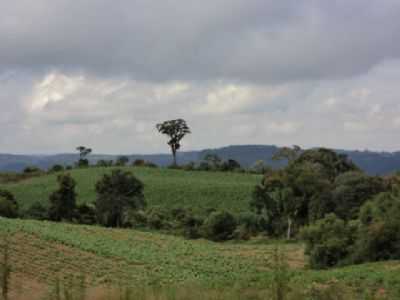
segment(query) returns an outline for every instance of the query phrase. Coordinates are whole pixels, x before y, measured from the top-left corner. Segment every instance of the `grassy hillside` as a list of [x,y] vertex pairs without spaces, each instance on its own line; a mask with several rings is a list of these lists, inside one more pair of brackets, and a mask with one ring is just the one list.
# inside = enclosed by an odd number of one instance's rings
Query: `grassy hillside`
[[[220,288],[235,287],[264,289],[268,288],[273,277],[272,273],[274,262],[273,255],[276,245],[266,241],[255,241],[248,243],[228,243],[218,244],[202,240],[190,241],[181,238],[154,233],[68,224],[21,220],[11,220],[0,218],[0,233],[11,232],[9,241],[11,246],[11,260],[15,277],[25,280],[46,283],[54,282],[55,278],[66,278],[70,275],[84,275],[91,285],[96,285],[110,283],[144,287],[148,285],[195,285],[211,288]],[[400,286],[400,262],[375,263],[334,269],[327,271],[312,271],[306,269],[302,244],[280,244],[281,249],[287,257],[293,284],[303,287],[321,286],[338,282],[354,289],[382,289],[396,291]]]
[[[126,167],[125,169],[131,171],[144,182],[146,202],[151,206],[157,205],[168,208],[177,207],[189,207],[201,211],[211,208],[224,208],[234,212],[246,211],[255,185],[259,183],[261,177],[257,175],[232,173],[194,172],[166,169],[157,169],[137,167]],[[50,193],[57,188],[56,174],[33,178],[21,182],[0,186],[9,190],[14,194],[23,211],[36,201],[47,204]],[[88,168],[69,171],[77,182],[78,202],[90,202],[95,200],[95,184],[104,173],[111,172],[112,168]]]

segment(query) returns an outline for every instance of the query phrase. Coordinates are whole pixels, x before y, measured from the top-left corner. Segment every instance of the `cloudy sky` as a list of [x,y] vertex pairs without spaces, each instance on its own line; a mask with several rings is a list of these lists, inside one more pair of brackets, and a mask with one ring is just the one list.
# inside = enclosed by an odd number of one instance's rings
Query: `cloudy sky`
[[200,149],[235,144],[267,144],[335,147],[349,149],[400,150],[400,1],[396,0],[303,0],[202,0],[78,0],[15,0],[0,2],[0,152],[23,153],[45,153],[72,152],[77,145],[83,144],[94,148],[97,153],[146,153],[167,152],[166,138],[157,133],[154,125],[161,120],[185,118],[194,133],[184,140],[184,150]]

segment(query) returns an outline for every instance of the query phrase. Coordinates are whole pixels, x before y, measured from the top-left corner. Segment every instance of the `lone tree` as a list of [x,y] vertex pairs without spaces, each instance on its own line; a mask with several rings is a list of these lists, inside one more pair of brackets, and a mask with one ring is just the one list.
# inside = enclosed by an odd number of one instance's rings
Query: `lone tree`
[[92,152],[92,149],[91,148],[87,148],[83,146],[79,146],[75,149],[79,152],[79,158],[80,158],[78,162],[78,167],[86,167],[89,165],[89,161],[85,158]]
[[97,217],[100,224],[110,227],[120,227],[124,225],[124,216],[131,210],[143,209],[146,205],[143,192],[143,184],[132,173],[119,170],[115,170],[110,174],[105,174],[96,185],[97,198],[95,204]]
[[59,189],[55,191],[50,195],[49,200],[50,200],[49,215],[50,220],[56,221],[67,220],[72,220],[74,216],[76,207],[76,194],[75,189],[76,183],[74,179],[68,174],[58,176],[57,180],[59,184]]
[[191,133],[191,132],[185,120],[181,119],[174,120],[170,120],[156,125],[156,127],[160,133],[167,135],[171,139],[167,142],[171,149],[173,157],[173,166],[177,165],[176,157],[176,153],[180,148],[180,142],[185,135]]

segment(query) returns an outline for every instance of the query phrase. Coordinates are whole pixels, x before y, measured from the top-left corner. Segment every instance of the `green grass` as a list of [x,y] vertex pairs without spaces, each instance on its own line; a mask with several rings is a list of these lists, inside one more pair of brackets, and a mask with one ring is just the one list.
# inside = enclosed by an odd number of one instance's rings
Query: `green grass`
[[[212,172],[188,171],[165,169],[159,169],[136,167],[126,167],[125,170],[131,171],[145,184],[145,198],[150,207],[156,205],[167,208],[178,207],[189,207],[199,211],[203,211],[210,208],[225,209],[234,212],[248,211],[248,205],[254,186],[260,182],[261,176],[250,174]],[[10,190],[15,196],[22,210],[26,209],[34,202],[48,203],[48,198],[51,192],[57,188],[56,174],[52,174],[28,179],[17,183],[0,185],[0,187]],[[91,168],[87,169],[76,169],[69,172],[77,182],[78,202],[91,202],[95,200],[95,185],[104,173],[109,173],[113,168]]]

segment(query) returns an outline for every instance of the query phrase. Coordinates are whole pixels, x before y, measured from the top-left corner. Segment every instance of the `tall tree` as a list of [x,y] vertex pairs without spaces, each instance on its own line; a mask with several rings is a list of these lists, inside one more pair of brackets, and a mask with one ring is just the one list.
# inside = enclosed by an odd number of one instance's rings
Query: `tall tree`
[[76,207],[76,194],[75,189],[76,183],[74,179],[68,174],[63,174],[58,176],[57,180],[60,187],[49,196],[50,203],[49,212],[49,218],[54,221],[68,220],[72,220],[74,216]]
[[119,170],[115,170],[110,174],[104,174],[102,178],[97,182],[95,187],[97,195],[95,204],[97,216],[100,223],[103,225],[111,227],[120,227],[124,225],[124,218],[129,211],[130,210],[136,210],[144,208],[146,205],[143,192],[143,183],[135,177],[132,173]]
[[75,149],[79,152],[80,159],[85,159],[87,155],[89,155],[92,151],[92,149],[91,148],[87,148],[83,146],[79,146]]
[[87,155],[89,155],[92,151],[92,149],[91,148],[87,148],[83,146],[79,146],[75,149],[79,152],[79,158],[80,158],[78,162],[78,167],[86,167],[90,164],[89,163],[88,159],[86,159]]
[[180,148],[180,142],[185,135],[191,133],[191,132],[185,120],[180,119],[165,121],[156,125],[157,130],[161,133],[166,135],[170,138],[168,144],[171,148],[172,153],[173,157],[173,165],[175,166],[177,165],[176,156],[177,150],[181,149]]

